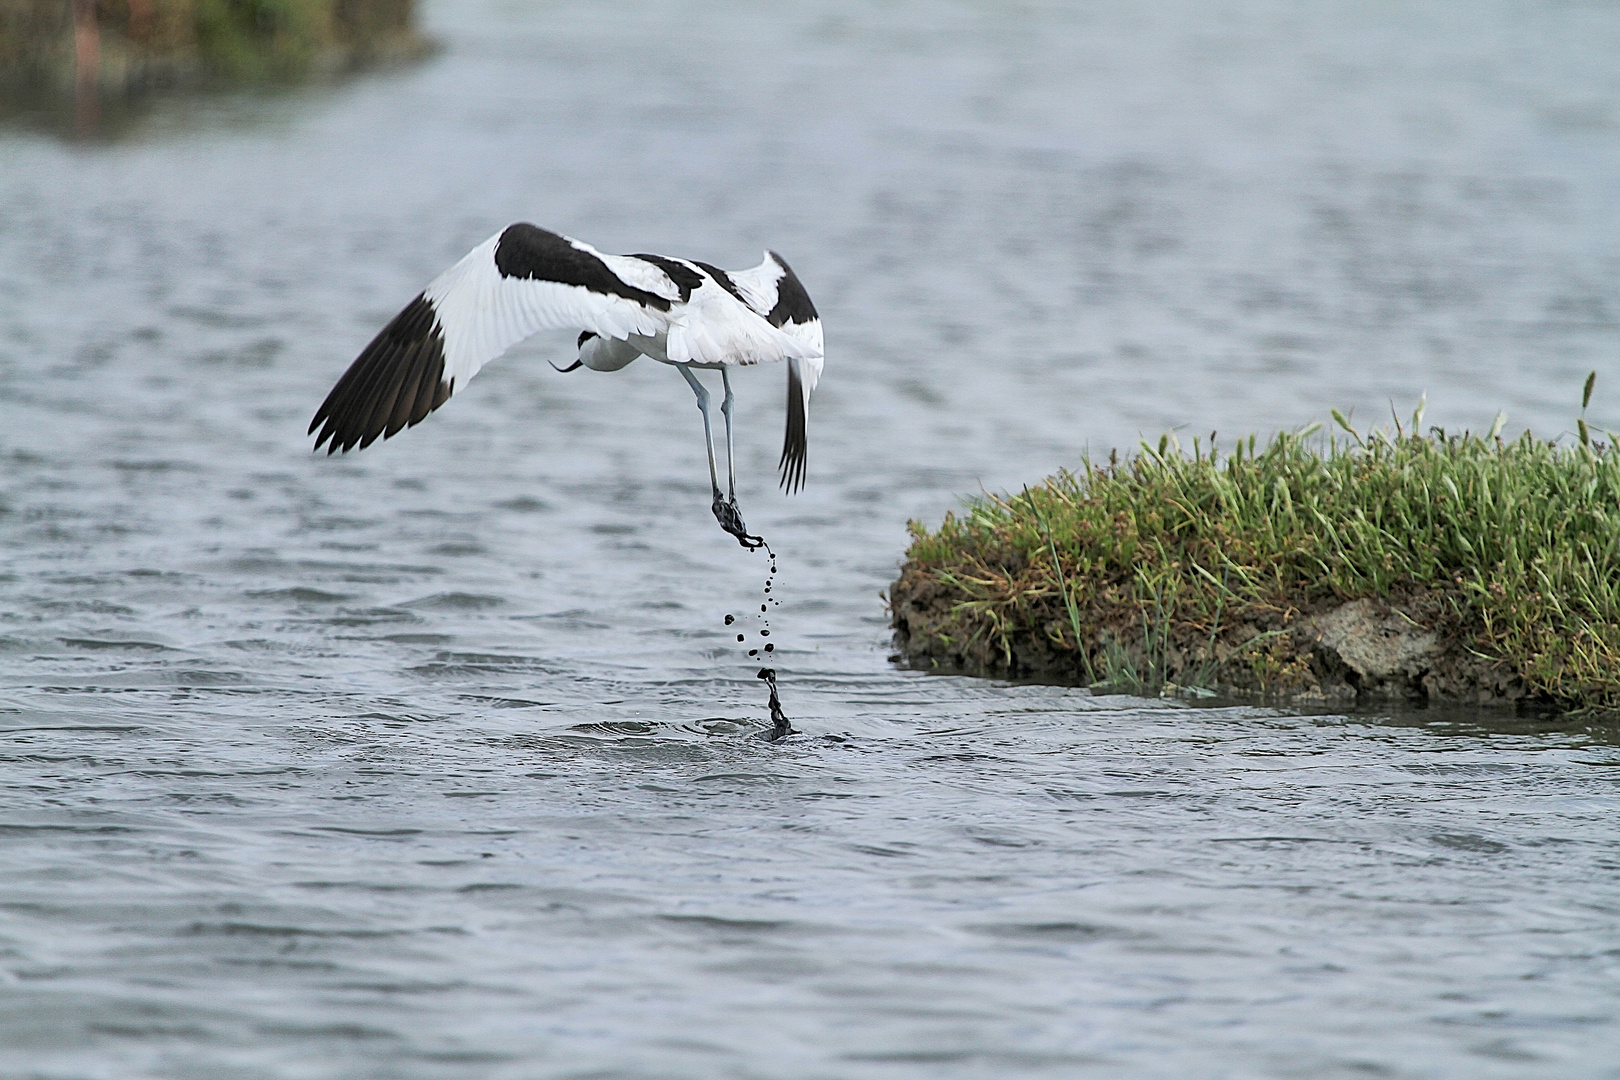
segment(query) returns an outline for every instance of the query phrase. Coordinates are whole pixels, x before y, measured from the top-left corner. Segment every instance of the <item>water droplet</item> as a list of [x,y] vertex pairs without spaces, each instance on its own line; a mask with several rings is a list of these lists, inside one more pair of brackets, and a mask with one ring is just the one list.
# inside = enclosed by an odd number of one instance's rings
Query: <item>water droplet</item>
[[760,631],[761,636],[769,636],[770,632],[769,629],[764,629]]
[[759,651],[758,649],[751,649],[748,654],[750,657],[754,657],[758,655]]
[[764,648],[767,653],[774,652],[774,644],[768,642]]
[[765,612],[767,609],[767,605],[762,603],[760,607],[761,612]]
[[731,625],[734,621],[734,616],[730,614],[725,615],[725,625]]
[[741,634],[738,634],[737,637],[738,642],[743,642],[745,639],[745,635]]

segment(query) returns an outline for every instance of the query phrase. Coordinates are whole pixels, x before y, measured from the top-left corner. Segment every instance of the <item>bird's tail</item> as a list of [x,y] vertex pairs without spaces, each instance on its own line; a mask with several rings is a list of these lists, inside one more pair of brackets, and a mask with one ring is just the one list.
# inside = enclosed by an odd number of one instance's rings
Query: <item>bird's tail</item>
[[[807,421],[808,403],[813,382],[806,379],[806,361],[794,357],[788,361],[786,428],[782,453],[779,463],[780,483],[784,491],[790,494],[797,492],[803,486],[807,456]],[[814,365],[819,373],[820,364]]]

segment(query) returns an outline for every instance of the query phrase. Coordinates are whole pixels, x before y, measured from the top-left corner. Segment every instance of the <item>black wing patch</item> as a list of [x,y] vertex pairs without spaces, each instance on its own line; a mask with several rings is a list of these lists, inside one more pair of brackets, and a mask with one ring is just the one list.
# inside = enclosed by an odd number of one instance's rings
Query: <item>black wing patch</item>
[[747,301],[743,296],[729,275],[723,270],[710,264],[695,260],[695,264],[710,275],[722,288],[747,307],[749,306]]
[[434,308],[424,295],[419,295],[385,326],[344,373],[315,414],[308,433],[321,429],[314,446],[317,450],[329,441],[328,453],[367,447],[379,437],[388,438],[404,427],[415,425],[450,398],[454,386],[443,381],[444,365],[443,336]]
[[790,495],[803,486],[807,458],[806,417],[802,383],[795,363],[791,361],[788,365],[786,424],[786,429],[782,453],[779,463],[781,488]]
[[783,275],[777,284],[777,299],[766,320],[778,328],[788,322],[800,324],[818,320],[818,314],[806,291],[796,275],[780,255],[773,251],[770,255],[784,271]]
[[666,274],[677,289],[682,303],[689,301],[692,292],[702,285],[702,276],[683,263],[663,256],[643,253],[628,256],[645,261],[656,266]]
[[501,235],[494,253],[495,264],[502,277],[555,282],[559,284],[582,287],[597,294],[618,296],[661,311],[669,311],[669,299],[625,283],[597,256],[577,248],[564,237],[527,223],[510,225]]

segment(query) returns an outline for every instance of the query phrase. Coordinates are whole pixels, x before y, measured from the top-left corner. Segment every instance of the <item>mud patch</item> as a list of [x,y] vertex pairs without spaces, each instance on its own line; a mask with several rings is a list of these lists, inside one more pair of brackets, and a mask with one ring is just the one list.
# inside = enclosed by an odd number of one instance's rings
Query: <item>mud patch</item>
[[1478,653],[1445,594],[1423,591],[1386,598],[1371,597],[1261,614],[1227,626],[1212,636],[1204,627],[1144,624],[1138,608],[1088,613],[1081,627],[1088,651],[1084,659],[1072,645],[1067,614],[1054,603],[1007,636],[1005,649],[964,614],[963,595],[907,563],[888,595],[897,653],[890,659],[915,668],[995,678],[1025,679],[1076,685],[1097,685],[1118,669],[1155,673],[1153,684],[1171,690],[1195,686],[1228,697],[1274,703],[1336,707],[1394,701],[1547,707],[1555,703],[1532,690],[1510,664]]

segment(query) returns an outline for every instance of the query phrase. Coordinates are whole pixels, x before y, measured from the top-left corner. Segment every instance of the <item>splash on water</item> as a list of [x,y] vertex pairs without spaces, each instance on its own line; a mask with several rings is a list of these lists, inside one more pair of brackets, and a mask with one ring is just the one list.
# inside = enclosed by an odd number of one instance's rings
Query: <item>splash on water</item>
[[[753,659],[774,654],[775,644],[769,640],[771,631],[768,613],[771,605],[779,605],[781,601],[772,595],[775,576],[777,572],[776,555],[762,539],[759,546],[765,549],[771,560],[769,572],[763,587],[764,600],[760,605],[758,619],[760,624],[756,632],[762,641],[760,645],[749,649],[747,655]],[[756,676],[769,684],[769,705],[773,727],[769,739],[775,741],[793,732],[780,704],[775,669],[762,667]],[[727,613],[724,618],[725,625],[729,627],[735,624],[737,616]],[[735,640],[740,644],[747,641],[746,633],[738,632]]]
[[769,689],[769,706],[772,722],[772,731],[767,737],[769,741],[777,741],[791,734],[795,734],[781,706],[776,681],[776,671],[772,668],[761,668],[756,677],[765,681]]

